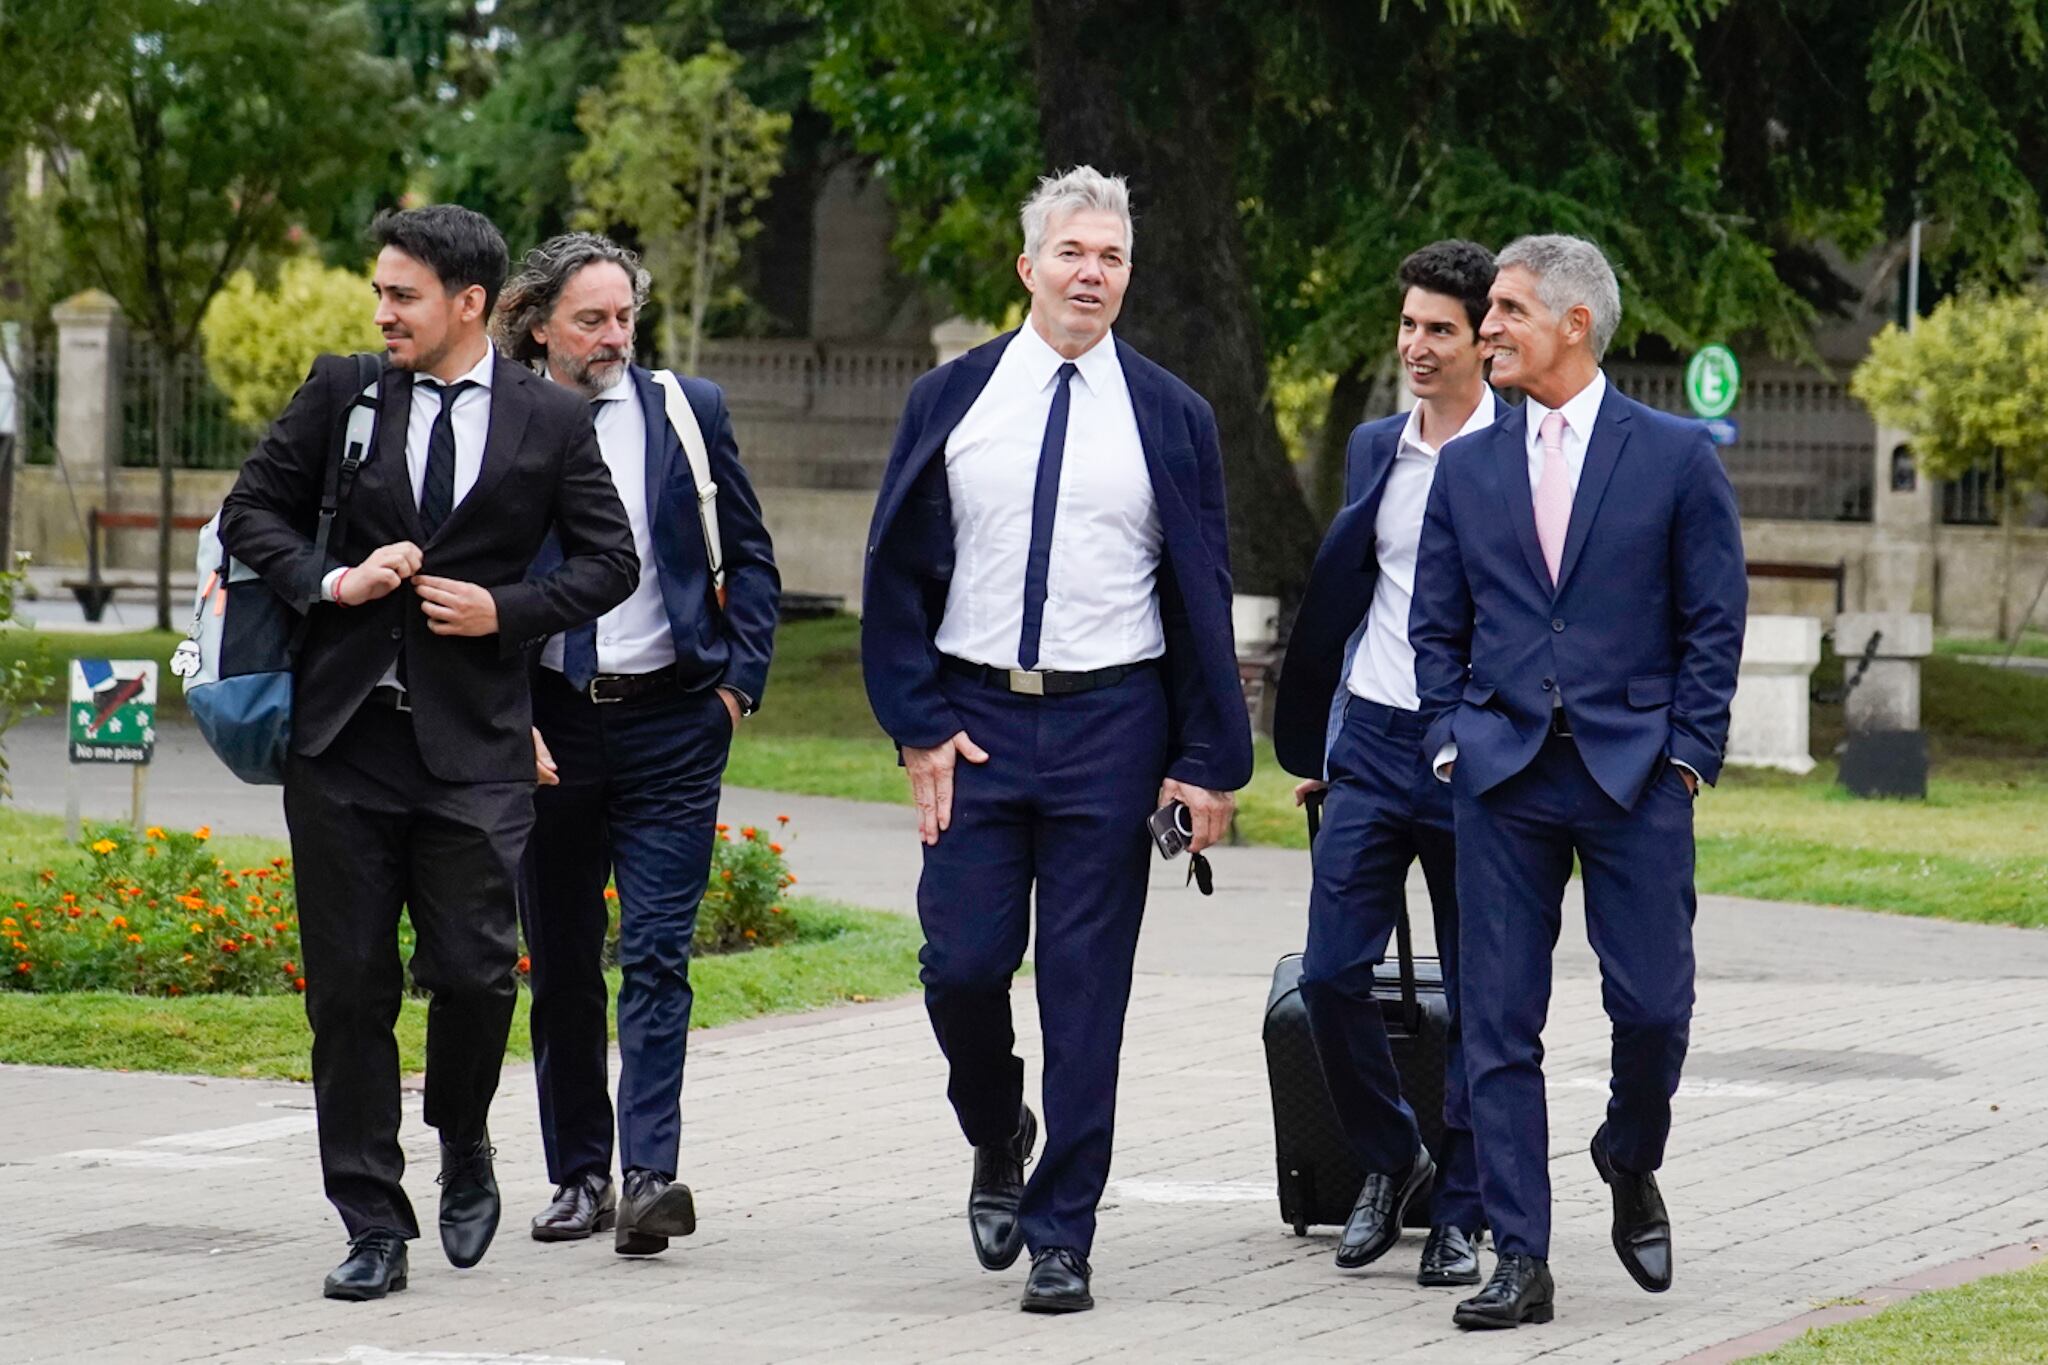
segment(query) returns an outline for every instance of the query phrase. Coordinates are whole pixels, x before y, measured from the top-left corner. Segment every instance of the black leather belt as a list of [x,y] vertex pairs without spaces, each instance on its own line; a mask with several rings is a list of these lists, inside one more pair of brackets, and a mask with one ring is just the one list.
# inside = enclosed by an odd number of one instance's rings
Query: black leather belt
[[381,684],[372,688],[366,699],[367,703],[402,713],[410,713],[413,709],[409,702],[409,694],[403,689]]
[[1156,666],[1156,659],[1086,671],[1067,672],[999,668],[942,655],[942,664],[948,671],[1015,694],[1045,696],[1081,693],[1115,685],[1139,670]]
[[649,672],[634,674],[597,674],[586,688],[578,692],[594,704],[610,704],[635,700],[657,695],[667,695],[682,690],[682,676],[679,664],[672,664]]
[[1549,732],[1552,736],[1564,738],[1571,738],[1573,734],[1565,710],[1561,705],[1551,709]]

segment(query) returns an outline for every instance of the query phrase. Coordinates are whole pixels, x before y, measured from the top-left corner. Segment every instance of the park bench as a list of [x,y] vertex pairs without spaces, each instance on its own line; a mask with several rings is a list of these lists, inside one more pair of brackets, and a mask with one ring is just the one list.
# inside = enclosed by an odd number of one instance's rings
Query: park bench
[[[65,580],[62,585],[73,593],[87,621],[98,624],[108,602],[117,590],[155,590],[155,578],[128,577],[110,578],[102,574],[102,533],[111,529],[157,530],[161,523],[158,514],[108,511],[93,507],[88,514],[88,562],[86,578]],[[185,515],[171,518],[174,530],[200,530],[211,519],[205,516]]]
[[1846,562],[1838,561],[1832,565],[1800,562],[1750,560],[1746,562],[1747,577],[1829,582],[1834,585],[1835,611],[1839,616],[1845,609]]

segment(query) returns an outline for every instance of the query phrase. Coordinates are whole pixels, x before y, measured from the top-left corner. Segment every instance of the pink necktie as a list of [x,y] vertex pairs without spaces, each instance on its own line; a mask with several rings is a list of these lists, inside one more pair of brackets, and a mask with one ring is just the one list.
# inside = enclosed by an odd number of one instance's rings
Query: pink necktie
[[1544,419],[1539,431],[1543,452],[1541,476],[1533,492],[1534,517],[1539,542],[1554,586],[1557,582],[1569,523],[1573,496],[1562,446],[1566,423],[1560,411],[1551,411]]

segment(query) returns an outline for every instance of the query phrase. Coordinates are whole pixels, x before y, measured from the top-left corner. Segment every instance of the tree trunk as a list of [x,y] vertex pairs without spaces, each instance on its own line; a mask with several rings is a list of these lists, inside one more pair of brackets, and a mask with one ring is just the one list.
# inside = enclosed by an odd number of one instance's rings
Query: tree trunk
[[1362,418],[1377,385],[1372,358],[1362,357],[1337,376],[1326,406],[1325,416],[1316,443],[1310,493],[1311,509],[1318,525],[1326,526],[1343,504],[1346,490],[1346,458],[1350,434]]
[[2015,568],[2015,530],[2020,514],[2019,502],[2015,495],[2015,483],[2008,477],[2001,491],[2002,544],[1998,604],[1998,637],[2003,640],[2011,637],[2011,618],[2013,579]]
[[1254,43],[1225,0],[1032,0],[1032,30],[1042,144],[1054,169],[1085,163],[1130,178],[1137,224],[1132,285],[1116,329],[1135,347],[1192,385],[1216,410],[1229,489],[1231,554],[1237,590],[1292,598],[1304,584],[1317,542],[1316,527],[1278,434],[1267,391],[1268,371],[1237,201],[1245,109],[1251,97]]
[[154,344],[156,365],[153,400],[153,441],[159,472],[159,517],[156,576],[156,628],[162,632],[172,629],[170,586],[174,503],[175,437],[179,389],[176,382],[178,354],[160,342]]

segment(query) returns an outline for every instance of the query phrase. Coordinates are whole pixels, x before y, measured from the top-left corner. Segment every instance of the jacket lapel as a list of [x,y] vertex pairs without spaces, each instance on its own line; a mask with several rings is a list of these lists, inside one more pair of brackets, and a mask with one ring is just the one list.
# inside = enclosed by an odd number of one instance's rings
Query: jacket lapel
[[[645,485],[647,504],[650,509],[660,506],[659,495],[664,488],[672,465],[673,446],[664,397],[651,372],[635,366],[631,371],[645,420]],[[694,487],[690,501],[695,506]]]
[[409,417],[414,379],[410,372],[393,368],[387,371],[380,398],[376,439],[377,461],[382,467],[380,475],[389,499],[413,543],[420,544],[425,538],[418,514],[408,462]]
[[1552,586],[1547,564],[1543,556],[1533,517],[1533,493],[1528,474],[1526,408],[1518,406],[1498,421],[1493,429],[1495,436],[1496,483],[1501,495],[1504,510],[1514,530],[1528,566],[1540,585],[1548,592]]
[[888,532],[906,497],[933,456],[941,448],[988,383],[997,362],[1014,331],[974,349],[953,362],[947,381],[924,428],[918,433],[917,442],[891,480],[885,485],[871,536],[871,551]]
[[477,480],[467,493],[461,497],[432,539],[438,542],[469,517],[472,508],[487,504],[492,489],[503,477],[516,455],[530,415],[530,396],[525,389],[526,384],[537,381],[530,371],[500,357],[494,368],[486,439]]
[[[1362,518],[1370,528],[1376,521],[1378,504],[1383,495],[1400,446],[1400,431],[1395,431],[1375,438],[1371,448],[1371,463],[1368,469],[1363,494],[1353,506],[1366,510]],[[1363,539],[1361,565],[1376,554],[1376,538],[1368,533]]]
[[1628,415],[1611,380],[1588,442],[1579,483],[1574,498],[1562,557],[1557,589],[1561,593],[1581,555],[1604,493],[1629,437]]

